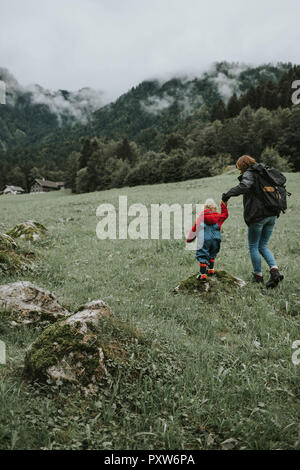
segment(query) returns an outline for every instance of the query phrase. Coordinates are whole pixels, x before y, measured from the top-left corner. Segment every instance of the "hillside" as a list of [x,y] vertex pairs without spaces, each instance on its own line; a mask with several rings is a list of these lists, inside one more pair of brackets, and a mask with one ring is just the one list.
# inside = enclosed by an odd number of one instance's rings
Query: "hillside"
[[246,91],[251,85],[255,86],[261,79],[278,81],[284,72],[290,68],[292,64],[264,65],[254,68],[224,62],[215,65],[209,72],[205,72],[202,77],[181,77],[163,81],[154,80],[143,82],[120,97],[113,103],[103,106],[104,97],[102,93],[88,88],[73,93],[66,90],[50,91],[38,85],[34,85],[26,88],[19,84],[8,70],[0,68],[0,79],[6,83],[7,95],[7,104],[0,107],[0,145],[4,149],[20,146],[26,146],[51,141],[55,137],[64,138],[64,129],[73,136],[78,134],[108,138],[118,138],[126,136],[131,140],[144,141],[139,132],[147,129],[149,135],[152,127],[159,128],[166,134],[180,120],[196,111],[204,104],[209,108],[220,98],[228,100],[234,92],[238,94]]
[[[198,77],[177,77],[165,81],[153,80],[145,81],[118,98],[115,102],[103,106],[103,93],[89,89],[83,89],[73,93],[65,90],[50,91],[36,85],[24,89],[6,69],[0,69],[0,77],[7,82],[7,104],[0,107],[0,189],[6,184],[21,186],[28,192],[35,177],[59,181],[66,180],[69,187],[76,193],[152,182],[166,182],[213,175],[222,170],[224,160],[232,164],[241,153],[248,153],[259,159],[265,150],[284,158],[283,170],[300,170],[299,151],[299,106],[293,106],[291,99],[292,82],[300,76],[300,68],[291,64],[263,65],[256,68],[222,62],[215,65]],[[149,161],[153,168],[167,167],[149,181],[143,178],[149,171]],[[86,147],[95,148],[85,156]],[[169,156],[171,160],[164,163],[164,158]]]
[[117,138],[126,137],[143,145],[149,145],[159,132],[167,135],[175,126],[179,125],[205,105],[209,111],[220,98],[227,103],[234,92],[238,95],[247,91],[251,86],[255,86],[262,80],[278,82],[284,72],[290,68],[292,64],[280,64],[276,66],[264,65],[254,68],[224,62],[216,64],[208,71],[197,77],[176,77],[167,81],[145,81],[122,96],[115,102],[95,112],[93,121],[89,124],[93,130],[92,134],[101,137]]
[[[232,448],[237,449],[299,449],[299,424],[297,420],[299,393],[299,367],[292,363],[292,343],[300,339],[299,306],[299,239],[300,221],[294,216],[300,203],[299,174],[288,173],[287,186],[292,195],[287,213],[279,218],[270,245],[286,278],[276,290],[268,291],[250,283],[251,267],[247,248],[246,227],[242,218],[242,198],[231,198],[229,205],[230,216],[222,228],[222,248],[216,262],[216,269],[224,269],[248,282],[241,291],[221,292],[202,298],[196,295],[174,294],[173,289],[183,279],[198,270],[193,251],[185,251],[185,240],[99,240],[96,236],[97,217],[96,210],[99,204],[109,203],[118,209],[119,195],[128,195],[128,204],[141,203],[148,208],[155,203],[178,204],[201,203],[209,196],[219,201],[221,194],[235,184],[237,173],[173,183],[117,189],[78,195],[63,192],[37,195],[9,196],[0,198],[1,218],[0,229],[4,231],[25,220],[33,219],[45,225],[49,232],[47,239],[23,245],[35,252],[35,271],[19,276],[2,277],[2,284],[25,279],[54,292],[62,304],[72,311],[87,300],[103,299],[111,306],[117,318],[134,324],[157,344],[153,350],[144,349],[144,362],[137,364],[138,380],[133,383],[126,379],[126,370],[120,367],[113,383],[95,398],[80,396],[76,391],[25,382],[22,372],[25,351],[40,332],[28,327],[12,327],[1,312],[0,337],[7,345],[8,363],[0,366],[0,449],[175,449],[179,450]],[[157,351],[162,352],[161,361],[153,373],[146,374]],[[267,278],[266,265],[262,267]]]
[[44,137],[54,132],[59,134],[59,138],[63,137],[63,130],[68,129],[69,133],[71,128],[78,123],[85,124],[91,117],[93,112],[104,104],[103,93],[86,87],[74,92],[63,90],[50,91],[37,84],[31,85],[26,87],[19,83],[11,73],[6,69],[0,67],[0,80],[4,81],[6,85],[6,103],[0,107],[0,147],[4,150],[15,147],[21,146],[23,147],[41,143]]

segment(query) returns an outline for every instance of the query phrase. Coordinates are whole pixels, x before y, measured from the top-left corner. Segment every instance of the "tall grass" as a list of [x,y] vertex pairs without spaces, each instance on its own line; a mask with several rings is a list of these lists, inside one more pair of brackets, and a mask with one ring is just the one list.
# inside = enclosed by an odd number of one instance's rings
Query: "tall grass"
[[[24,351],[40,332],[29,328],[12,328],[2,312],[0,326],[0,338],[7,343],[8,364],[0,366],[0,448],[8,449],[220,449],[230,437],[236,449],[294,449],[300,447],[299,410],[299,367],[292,363],[292,342],[300,339],[299,316],[299,277],[300,227],[299,214],[300,196],[298,174],[288,174],[288,189],[293,193],[287,213],[279,218],[269,244],[286,279],[275,290],[267,290],[249,282],[245,288],[226,294],[221,292],[205,297],[182,294],[174,295],[173,288],[181,281],[199,268],[192,251],[186,251],[184,240],[98,240],[96,236],[96,207],[103,202],[118,206],[118,195],[128,195],[128,205],[138,202],[150,207],[151,203],[203,203],[208,196],[219,200],[222,193],[236,183],[235,174],[171,184],[125,188],[74,196],[65,192],[0,198],[1,217],[0,230],[5,231],[20,222],[33,219],[45,225],[49,231],[48,237],[30,246],[36,253],[36,269],[30,274],[2,278],[2,284],[23,278],[54,292],[60,301],[72,311],[88,300],[101,298],[109,303],[118,318],[136,324],[163,351],[159,374],[140,376],[133,385],[121,373],[111,389],[104,388],[98,396],[87,398],[73,390],[28,383],[22,375]],[[230,216],[223,226],[221,251],[216,262],[216,268],[222,268],[248,281],[251,277],[251,266],[247,248],[246,227],[242,219],[242,198],[232,198],[229,203]],[[152,353],[150,349],[144,359],[149,362]]]

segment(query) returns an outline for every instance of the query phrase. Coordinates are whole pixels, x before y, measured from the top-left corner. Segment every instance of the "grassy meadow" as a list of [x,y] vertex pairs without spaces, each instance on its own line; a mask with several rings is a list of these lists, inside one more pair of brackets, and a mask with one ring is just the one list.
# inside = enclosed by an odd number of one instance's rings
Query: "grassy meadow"
[[[153,363],[154,374],[139,374],[135,383],[129,383],[121,370],[114,384],[95,397],[85,397],[74,389],[28,382],[22,374],[25,350],[41,331],[30,327],[13,328],[1,315],[0,338],[7,346],[7,364],[0,366],[0,449],[220,449],[228,447],[239,449],[300,449],[299,390],[300,366],[292,363],[292,343],[300,338],[300,286],[299,282],[300,226],[299,210],[300,204],[299,174],[287,174],[288,190],[292,192],[287,213],[279,218],[269,245],[286,279],[275,290],[269,290],[249,282],[246,287],[227,294],[220,292],[205,296],[172,293],[179,282],[199,270],[194,251],[185,250],[185,240],[99,240],[96,236],[98,204],[111,203],[117,208],[119,195],[128,195],[128,204],[141,203],[150,208],[150,204],[159,203],[174,204],[203,203],[208,196],[219,202],[222,193],[236,184],[236,174],[227,174],[215,177],[177,183],[117,189],[73,196],[66,191],[47,194],[0,197],[0,231],[4,232],[19,223],[32,219],[45,225],[49,232],[47,237],[35,243],[22,242],[22,246],[31,248],[36,254],[34,271],[1,278],[1,284],[25,279],[54,292],[60,302],[72,312],[87,300],[102,299],[109,304],[118,318],[138,326],[161,350],[160,362]],[[222,227],[222,246],[215,266],[250,282],[252,269],[247,246],[247,229],[242,216],[242,197],[229,200],[229,218]],[[145,356],[148,369],[153,352],[150,347]],[[267,265],[262,263],[266,281],[268,277]]]

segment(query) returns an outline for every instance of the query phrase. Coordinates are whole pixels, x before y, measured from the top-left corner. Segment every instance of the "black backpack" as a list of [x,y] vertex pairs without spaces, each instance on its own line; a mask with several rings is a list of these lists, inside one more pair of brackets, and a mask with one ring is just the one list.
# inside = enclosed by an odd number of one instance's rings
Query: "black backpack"
[[258,196],[263,202],[266,208],[273,210],[275,214],[279,216],[281,212],[285,213],[287,206],[287,197],[292,195],[287,191],[285,186],[286,178],[280,171],[275,168],[270,168],[262,164],[257,164],[252,167],[252,169],[255,174],[255,190]]

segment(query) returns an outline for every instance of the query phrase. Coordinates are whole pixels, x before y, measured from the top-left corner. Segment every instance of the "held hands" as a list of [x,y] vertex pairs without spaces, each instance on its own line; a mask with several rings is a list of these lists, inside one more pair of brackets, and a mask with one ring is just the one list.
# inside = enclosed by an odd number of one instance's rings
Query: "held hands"
[[229,203],[222,201],[224,200],[221,200],[221,204],[224,204],[227,208],[227,204]]
[[225,203],[224,199],[226,198],[226,193],[224,193],[222,194],[221,203],[222,203],[226,205],[227,207],[228,201],[227,199]]

